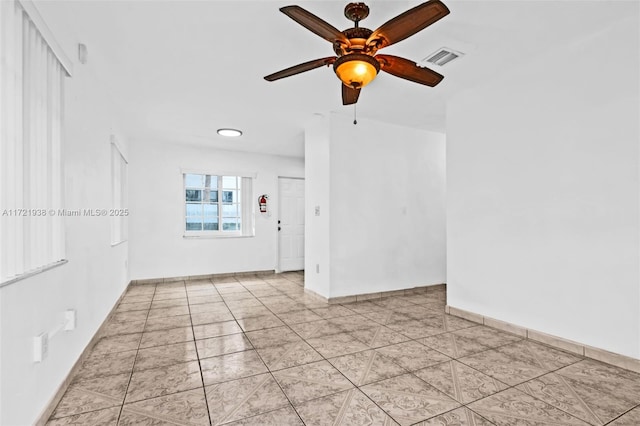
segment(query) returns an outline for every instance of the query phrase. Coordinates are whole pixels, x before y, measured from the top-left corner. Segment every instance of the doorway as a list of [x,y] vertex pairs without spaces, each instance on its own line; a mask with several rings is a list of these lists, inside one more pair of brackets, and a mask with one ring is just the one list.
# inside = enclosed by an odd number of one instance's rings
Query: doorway
[[305,222],[304,205],[305,184],[304,179],[298,178],[286,178],[280,177],[278,180],[279,196],[278,245],[278,266],[280,272],[291,271],[298,271],[304,269],[304,226]]

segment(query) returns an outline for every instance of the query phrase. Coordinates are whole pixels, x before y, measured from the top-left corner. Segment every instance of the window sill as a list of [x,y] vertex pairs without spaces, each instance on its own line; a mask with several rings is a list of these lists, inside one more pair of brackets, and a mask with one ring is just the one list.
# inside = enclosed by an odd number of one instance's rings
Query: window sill
[[234,234],[230,235],[183,235],[183,239],[219,239],[240,238],[252,238],[256,235],[245,235]]
[[0,283],[0,288],[5,287],[18,282],[29,278],[68,263],[68,259],[64,259],[42,267],[32,271],[30,271],[19,276],[13,278],[7,281]]

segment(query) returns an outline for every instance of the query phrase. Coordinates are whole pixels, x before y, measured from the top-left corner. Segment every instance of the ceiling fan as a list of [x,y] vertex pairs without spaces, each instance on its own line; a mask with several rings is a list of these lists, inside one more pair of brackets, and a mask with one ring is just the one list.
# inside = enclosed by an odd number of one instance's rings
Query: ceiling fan
[[342,82],[342,99],[344,105],[355,104],[358,99],[361,89],[373,80],[380,70],[404,79],[432,87],[438,84],[444,77],[435,71],[416,65],[414,61],[391,55],[377,54],[378,50],[403,40],[418,32],[449,14],[449,9],[439,0],[429,0],[391,19],[374,31],[359,26],[359,22],[369,15],[369,7],[363,3],[349,3],[345,8],[344,13],[347,18],[355,23],[354,27],[341,31],[299,6],[284,6],[279,10],[301,25],[333,44],[333,49],[336,55],[299,64],[264,77],[268,81],[273,81],[311,70],[319,67],[332,65],[337,76]]

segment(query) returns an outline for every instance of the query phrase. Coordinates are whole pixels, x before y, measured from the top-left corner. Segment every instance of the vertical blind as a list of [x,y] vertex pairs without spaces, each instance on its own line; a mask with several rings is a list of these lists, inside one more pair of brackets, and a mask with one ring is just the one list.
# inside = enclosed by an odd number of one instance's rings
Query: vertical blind
[[111,231],[111,243],[114,245],[127,240],[127,219],[128,215],[127,202],[127,163],[116,144],[112,141],[111,149],[112,194]]
[[242,177],[242,201],[241,199],[242,207],[242,236],[251,236],[255,235],[254,207],[253,180],[251,177]]
[[60,211],[63,207],[62,178],[62,142],[63,84],[66,73],[55,55],[30,18],[18,2],[2,0],[0,4],[0,48],[2,59],[0,66],[0,243],[0,284],[61,261],[64,257],[64,241],[63,216]]

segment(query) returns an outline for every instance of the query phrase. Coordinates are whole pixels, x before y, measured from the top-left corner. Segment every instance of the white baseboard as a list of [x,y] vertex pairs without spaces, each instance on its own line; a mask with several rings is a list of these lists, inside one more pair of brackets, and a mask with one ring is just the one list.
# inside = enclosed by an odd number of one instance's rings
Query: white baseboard
[[534,341],[546,344],[555,348],[600,361],[625,369],[640,373],[640,359],[638,359],[615,353],[560,337],[551,335],[507,322],[488,317],[447,305],[445,308],[446,313],[474,322],[504,331],[509,332]]

